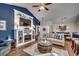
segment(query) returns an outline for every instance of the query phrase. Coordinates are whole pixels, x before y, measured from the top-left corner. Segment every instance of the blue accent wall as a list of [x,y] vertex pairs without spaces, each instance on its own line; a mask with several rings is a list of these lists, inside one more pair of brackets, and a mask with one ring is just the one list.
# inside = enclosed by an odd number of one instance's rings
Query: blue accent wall
[[13,30],[14,26],[14,13],[13,9],[19,10],[20,11],[33,17],[33,24],[36,25],[40,25],[40,24],[39,20],[35,17],[34,16],[29,10],[25,8],[12,5],[4,4],[5,3],[0,3],[0,20],[6,20],[7,24],[7,30],[3,31],[0,31],[0,39],[6,40],[5,39],[9,36],[7,35],[11,35],[12,39],[14,36],[13,37],[14,33]]

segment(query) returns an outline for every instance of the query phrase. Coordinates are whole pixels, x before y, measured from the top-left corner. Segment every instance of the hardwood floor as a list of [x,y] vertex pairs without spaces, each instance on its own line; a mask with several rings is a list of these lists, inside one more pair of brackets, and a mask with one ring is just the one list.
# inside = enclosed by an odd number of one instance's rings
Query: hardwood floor
[[[29,54],[24,52],[23,49],[26,48],[31,45],[36,43],[37,42],[33,42],[27,45],[21,46],[23,47],[16,48],[12,48],[11,51],[6,55],[9,56],[31,56]],[[65,41],[65,46],[64,47],[57,45],[53,45],[53,47],[54,47],[67,50],[70,56],[74,56],[74,54],[71,48],[71,41]]]
[[37,42],[33,42],[31,43],[30,43],[26,45],[22,46],[18,48],[12,48],[11,51],[6,55],[9,56],[31,56],[29,54],[24,52],[23,49],[29,47],[31,45],[36,43]]

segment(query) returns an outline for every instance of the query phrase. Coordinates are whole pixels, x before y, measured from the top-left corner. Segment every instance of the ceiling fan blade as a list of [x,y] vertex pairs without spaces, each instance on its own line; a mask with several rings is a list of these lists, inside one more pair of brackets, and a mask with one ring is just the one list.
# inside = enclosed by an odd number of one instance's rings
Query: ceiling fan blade
[[47,3],[44,5],[49,5],[53,3]]
[[49,9],[47,7],[43,7],[46,8],[44,9],[48,11]]
[[39,5],[34,5],[31,7],[39,7]]

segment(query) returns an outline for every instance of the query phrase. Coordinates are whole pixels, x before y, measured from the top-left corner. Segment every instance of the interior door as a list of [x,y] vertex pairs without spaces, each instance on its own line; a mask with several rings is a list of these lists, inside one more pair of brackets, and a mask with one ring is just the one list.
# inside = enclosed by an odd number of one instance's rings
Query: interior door
[[40,38],[41,38],[44,39],[42,38],[47,38],[47,37],[49,33],[49,26],[40,26]]

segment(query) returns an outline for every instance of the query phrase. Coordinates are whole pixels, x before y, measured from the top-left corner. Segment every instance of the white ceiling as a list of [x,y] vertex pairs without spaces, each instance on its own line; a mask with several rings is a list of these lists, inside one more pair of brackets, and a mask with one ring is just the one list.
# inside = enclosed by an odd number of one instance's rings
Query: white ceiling
[[55,3],[48,6],[49,10],[50,11],[43,10],[40,12],[38,12],[38,9],[40,8],[36,8],[34,7],[33,9],[32,5],[40,4],[38,3],[8,3],[10,4],[23,7],[28,9],[37,19],[41,21],[43,16],[44,18],[43,22],[44,21],[43,23],[60,23],[61,22],[63,17],[66,17],[66,19],[64,19],[64,21],[65,23],[69,22],[73,22],[73,21],[77,22],[79,17],[79,4],[77,3]]

